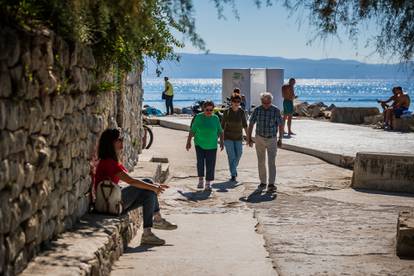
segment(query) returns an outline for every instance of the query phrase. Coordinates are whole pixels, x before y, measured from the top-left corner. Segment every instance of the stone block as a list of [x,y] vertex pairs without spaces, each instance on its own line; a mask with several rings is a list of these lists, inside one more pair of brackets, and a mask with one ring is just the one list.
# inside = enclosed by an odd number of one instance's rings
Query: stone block
[[363,124],[364,122],[364,117],[376,115],[380,114],[378,108],[366,107],[335,107],[332,111],[331,117],[330,121],[333,122],[339,123],[356,124]]
[[27,263],[28,261],[26,252],[23,249],[18,255],[15,260],[14,263],[13,268],[14,266],[14,271],[15,275],[17,275],[21,273],[27,265]]
[[12,84],[10,75],[8,71],[0,71],[0,97],[5,97],[3,98],[9,97],[12,93]]
[[0,133],[0,158],[3,159],[7,157],[9,155],[10,151],[10,145],[15,145],[13,144],[17,142],[16,141],[15,137],[12,132],[4,130],[1,130]]
[[47,175],[49,166],[50,152],[48,148],[44,148],[46,149],[41,149],[38,153],[38,159],[36,165],[35,163],[36,169],[35,174],[35,178],[34,182],[37,183],[38,183],[45,179]]
[[36,213],[25,222],[24,227],[25,235],[26,239],[26,243],[28,243],[32,242],[36,240],[37,236],[41,234],[40,231],[40,222],[39,215]]
[[65,113],[66,107],[65,97],[61,95],[58,95],[53,98],[53,102],[51,106],[51,114],[54,118],[58,119],[62,119],[63,118]]
[[10,179],[10,172],[9,163],[7,159],[0,161],[0,191],[6,186]]
[[40,95],[40,87],[39,83],[37,79],[27,80],[27,89],[25,97],[26,100],[32,100],[39,97]]
[[10,70],[10,74],[12,82],[13,88],[13,94],[18,96],[21,97],[25,96],[27,88],[26,76],[25,75],[26,73],[22,65],[18,65],[11,69]]
[[13,202],[9,205],[10,207],[11,214],[10,227],[10,232],[12,232],[20,225],[21,221],[21,211],[18,203],[17,202]]
[[394,118],[393,123],[394,130],[398,131],[407,132],[414,132],[414,117],[410,117],[412,118]]
[[23,189],[25,184],[25,177],[23,164],[19,162],[13,161],[9,163],[10,167],[10,182],[9,182],[11,190],[11,194],[12,198],[17,198]]
[[48,181],[46,180],[45,180],[38,184],[36,184],[36,190],[37,194],[36,196],[37,204],[37,208],[39,209],[45,206],[47,206],[46,205],[48,201],[48,197],[50,196],[51,192],[51,188]]
[[24,221],[30,218],[32,214],[35,210],[33,208],[32,200],[30,196],[29,192],[26,188],[19,196],[19,206],[21,213],[21,218],[20,216],[21,221]]
[[399,257],[406,258],[414,258],[414,211],[403,211],[399,213],[397,231],[397,239],[396,252]]
[[28,134],[26,131],[22,130],[14,131],[15,143],[10,145],[10,153],[18,153],[24,151],[26,148]]
[[376,115],[368,116],[364,117],[364,124],[374,125],[380,122],[384,122],[383,121],[384,118],[382,114],[378,114],[380,115]]
[[32,164],[28,163],[25,163],[24,168],[24,172],[25,178],[24,185],[26,188],[30,188],[33,185],[35,177],[35,168]]
[[7,116],[7,111],[5,101],[1,100],[0,101],[0,130],[2,130],[6,128],[7,121],[6,114]]
[[19,227],[7,237],[6,236],[5,242],[8,253],[8,260],[14,260],[15,258],[24,247],[26,241],[24,232],[23,232],[21,228]]
[[357,188],[373,190],[379,190],[389,192],[395,192],[414,193],[414,155],[408,154],[400,154],[363,152],[359,152],[356,156],[352,181],[352,187]]
[[29,133],[33,134],[34,133],[40,132],[41,129],[43,124],[43,120],[42,107],[39,101],[32,101],[30,106],[29,109],[29,119],[28,117],[29,123]]
[[53,220],[49,220],[43,227],[42,235],[42,239],[43,241],[51,239],[53,237],[56,226],[56,221],[52,219]]
[[54,119],[52,117],[48,117],[47,119],[42,121],[42,124],[40,132],[41,135],[48,136],[52,134],[54,130],[55,125],[54,123]]
[[52,101],[51,97],[42,97],[40,100],[40,101],[42,108],[43,119],[45,119],[51,115],[52,113]]

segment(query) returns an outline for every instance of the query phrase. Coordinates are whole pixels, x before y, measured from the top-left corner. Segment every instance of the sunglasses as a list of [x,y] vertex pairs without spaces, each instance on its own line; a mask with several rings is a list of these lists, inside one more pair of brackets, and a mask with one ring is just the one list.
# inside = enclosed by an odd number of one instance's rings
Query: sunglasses
[[212,112],[214,110],[212,109],[205,109],[206,112]]
[[241,101],[235,100],[237,101],[232,101],[232,103],[241,103]]

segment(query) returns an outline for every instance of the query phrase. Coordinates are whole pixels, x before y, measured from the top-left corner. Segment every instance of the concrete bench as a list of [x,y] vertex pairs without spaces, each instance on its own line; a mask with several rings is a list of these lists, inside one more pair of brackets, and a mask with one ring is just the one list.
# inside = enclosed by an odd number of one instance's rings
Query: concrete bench
[[331,122],[351,124],[363,124],[364,122],[364,117],[378,115],[380,114],[378,108],[366,107],[335,107],[332,111],[330,120]]
[[414,193],[414,155],[408,154],[401,154],[366,152],[359,152],[356,156],[354,164],[354,169],[352,181],[352,187],[357,188],[383,191],[390,192],[395,192]]
[[396,252],[399,257],[408,258],[414,258],[414,212],[405,211],[400,212],[398,220],[397,235]]
[[413,132],[414,130],[414,117],[410,117],[412,118],[394,118],[393,122],[394,130],[398,131],[407,132]]

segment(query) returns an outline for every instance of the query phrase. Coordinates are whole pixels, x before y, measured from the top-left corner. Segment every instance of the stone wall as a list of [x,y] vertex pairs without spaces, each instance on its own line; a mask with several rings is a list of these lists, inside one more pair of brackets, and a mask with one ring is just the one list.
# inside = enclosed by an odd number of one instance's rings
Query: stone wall
[[23,270],[29,260],[49,241],[73,225],[89,208],[89,192],[91,184],[90,169],[99,135],[107,127],[122,127],[125,133],[124,163],[130,168],[136,163],[140,148],[141,110],[142,94],[140,72],[129,75],[130,81],[120,92],[108,91],[101,89],[106,82],[111,82],[111,75],[98,76],[96,72],[97,65],[91,49],[78,45],[71,45],[47,30],[25,33],[8,28],[0,28],[0,41],[0,275],[13,275]]

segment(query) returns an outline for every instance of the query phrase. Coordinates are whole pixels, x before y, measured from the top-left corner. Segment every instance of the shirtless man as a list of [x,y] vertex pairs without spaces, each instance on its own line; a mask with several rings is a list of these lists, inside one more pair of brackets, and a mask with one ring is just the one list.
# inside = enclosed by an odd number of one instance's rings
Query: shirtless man
[[[401,87],[393,87],[392,91],[394,95],[387,100],[385,101],[377,101],[380,103],[384,110],[384,128],[387,129],[393,129],[393,117],[400,118],[403,113],[409,109],[410,103],[410,99],[408,95],[404,93]],[[391,106],[388,106],[387,102],[393,102]]]
[[282,96],[284,100],[283,103],[283,112],[284,118],[283,116],[284,122],[284,126],[286,122],[287,119],[288,131],[289,132],[287,132],[289,136],[294,134],[291,129],[292,116],[293,116],[294,109],[293,100],[298,97],[295,94],[294,90],[294,86],[296,82],[294,78],[290,78],[288,84],[282,86]]

